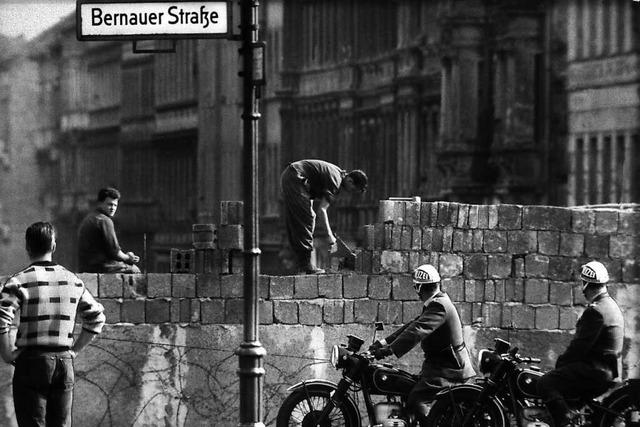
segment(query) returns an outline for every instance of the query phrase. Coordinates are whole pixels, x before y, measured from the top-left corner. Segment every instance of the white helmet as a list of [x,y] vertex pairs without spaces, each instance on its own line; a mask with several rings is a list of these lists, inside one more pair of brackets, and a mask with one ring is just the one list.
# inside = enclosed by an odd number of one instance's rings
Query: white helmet
[[591,261],[586,264],[582,265],[580,271],[580,276],[583,282],[585,287],[589,284],[606,284],[609,280],[609,275],[607,270],[605,266],[601,263],[597,261]]
[[426,284],[437,283],[441,281],[440,276],[436,268],[429,264],[425,264],[420,266],[414,270],[412,279],[414,284]]

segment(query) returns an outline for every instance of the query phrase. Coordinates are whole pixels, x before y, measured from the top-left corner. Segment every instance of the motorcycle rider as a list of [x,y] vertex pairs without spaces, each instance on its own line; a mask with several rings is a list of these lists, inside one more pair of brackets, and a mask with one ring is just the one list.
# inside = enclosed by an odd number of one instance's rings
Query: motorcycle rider
[[463,382],[475,375],[463,337],[462,326],[458,312],[447,294],[440,290],[440,276],[436,268],[429,264],[424,264],[414,270],[412,279],[414,288],[423,302],[422,313],[384,339],[374,342],[369,350],[378,360],[391,355],[401,357],[412,349],[419,342],[423,350],[425,359],[422,366],[421,378],[409,394],[408,405],[414,412],[418,421],[423,425],[428,411],[427,404],[442,387]]
[[581,266],[580,273],[583,294],[589,304],[577,322],[575,335],[564,353],[558,357],[555,368],[541,377],[538,383],[538,391],[544,399],[556,427],[571,426],[571,411],[565,399],[578,398],[592,398],[605,392],[611,385],[612,380],[619,376],[618,366],[623,345],[624,331],[624,323],[621,311],[614,299],[609,296],[606,285],[609,280],[609,275],[605,266],[596,260]]

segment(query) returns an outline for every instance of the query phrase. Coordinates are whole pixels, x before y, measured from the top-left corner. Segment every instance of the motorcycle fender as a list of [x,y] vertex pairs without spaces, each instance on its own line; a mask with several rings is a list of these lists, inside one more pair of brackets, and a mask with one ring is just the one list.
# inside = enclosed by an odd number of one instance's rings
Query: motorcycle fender
[[606,406],[610,405],[620,397],[628,394],[632,396],[640,396],[640,379],[629,379],[624,381],[622,386],[614,390],[604,399],[603,404]]
[[[444,389],[438,392],[435,397],[435,400],[441,400],[447,398],[449,392],[453,392],[466,390],[470,390],[476,392],[479,396],[483,389],[480,385],[472,384],[461,384],[459,385],[451,386]],[[501,401],[494,397],[491,397],[491,402],[497,406],[504,414],[506,411]]]
[[337,389],[337,385],[333,382],[327,380],[321,379],[315,378],[317,379],[305,380],[300,382],[288,388],[287,391],[290,392],[302,388],[306,386],[316,385],[320,385],[328,387],[333,389]]

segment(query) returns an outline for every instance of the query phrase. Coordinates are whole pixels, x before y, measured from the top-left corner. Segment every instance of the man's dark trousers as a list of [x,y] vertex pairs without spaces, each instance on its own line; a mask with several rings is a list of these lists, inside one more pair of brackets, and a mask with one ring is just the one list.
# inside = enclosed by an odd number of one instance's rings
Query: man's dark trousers
[[71,413],[74,384],[75,380],[71,353],[64,349],[28,348],[16,359],[13,381],[13,394],[16,417],[19,427],[71,427]]
[[281,176],[281,185],[284,198],[285,219],[288,236],[291,247],[298,255],[302,252],[306,252],[310,253],[313,249],[313,233],[315,225],[315,214],[312,208],[311,196],[308,189],[305,184],[305,179],[299,175],[297,171],[289,165],[283,172]]

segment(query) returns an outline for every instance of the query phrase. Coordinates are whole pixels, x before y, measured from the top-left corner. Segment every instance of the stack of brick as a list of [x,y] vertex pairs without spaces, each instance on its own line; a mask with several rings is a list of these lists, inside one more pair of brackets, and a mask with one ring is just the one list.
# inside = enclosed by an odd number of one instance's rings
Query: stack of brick
[[636,258],[640,249],[640,212],[608,209],[575,209],[545,206],[495,205],[475,205],[447,202],[430,202],[382,200],[379,207],[379,223],[363,227],[363,247],[358,253],[356,271],[366,274],[408,274],[421,263],[431,263],[441,272],[444,287],[468,320],[482,317],[485,327],[515,327],[521,329],[571,329],[584,301],[577,284],[575,273],[581,264],[593,259],[603,262],[611,273],[612,288],[640,282],[640,265]]

